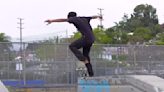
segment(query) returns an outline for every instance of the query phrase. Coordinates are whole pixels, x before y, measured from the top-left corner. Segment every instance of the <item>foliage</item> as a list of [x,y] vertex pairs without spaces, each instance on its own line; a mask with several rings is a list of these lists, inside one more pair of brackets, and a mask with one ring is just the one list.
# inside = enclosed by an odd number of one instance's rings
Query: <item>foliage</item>
[[[154,40],[155,43],[155,39],[157,35],[157,34],[161,33],[163,29],[158,23],[158,17],[156,13],[156,7],[155,9],[152,5],[144,4],[140,4],[135,7],[133,13],[132,12],[130,19],[129,16],[127,14],[123,14],[125,15],[121,18],[123,19],[117,23],[115,22],[116,25],[114,27],[110,28],[107,29],[106,32],[109,38],[110,36],[113,40],[112,44],[125,44],[129,42],[134,43],[136,43],[136,41],[143,42],[148,42],[150,40]],[[126,34],[131,33],[129,32],[134,32],[134,35],[130,36]],[[123,38],[120,37],[123,36]],[[125,32],[127,33],[124,33]]]
[[141,5],[137,5],[134,9],[134,11],[132,15],[131,14],[131,18],[135,21],[137,21],[139,22],[135,24],[137,24],[136,27],[146,27],[144,28],[150,27],[151,24],[155,25],[158,24],[158,17],[156,13],[156,7],[155,9],[152,5],[144,4],[146,5],[142,4],[139,4]]
[[0,33],[0,42],[8,42],[6,43],[0,43],[0,54],[1,60],[3,60],[5,55],[5,51],[6,52],[10,55],[11,55],[11,51],[10,53],[12,47],[12,43],[10,43],[11,37],[6,35],[5,33]]
[[153,42],[155,46],[156,40],[157,35],[164,32],[164,29],[160,26],[162,25],[156,24],[158,25],[152,25],[152,23],[150,27],[149,27],[151,31],[151,35],[153,38]]
[[[38,43],[29,44],[26,49],[31,49],[32,50],[34,48],[36,56],[36,58],[39,58],[41,60],[45,60],[52,59],[50,60],[54,59],[54,54],[56,53],[55,50],[58,46],[53,43],[57,42],[58,44],[59,40],[58,42],[58,37],[53,37],[55,38],[50,38],[47,40],[38,42]],[[35,48],[32,46],[33,44],[35,47]]]
[[[10,42],[11,38],[10,36],[5,35],[5,33],[0,33],[0,42]],[[12,44],[10,43],[1,43],[0,46],[1,52],[3,50],[10,51],[10,47],[12,47]]]
[[[125,61],[127,57],[126,55],[118,55],[118,60],[121,61]],[[112,60],[117,60],[117,59],[116,55],[112,55]]]
[[[96,40],[94,43],[97,44],[95,43],[101,44],[105,44],[113,42],[112,41],[112,39],[107,36],[104,30],[99,30],[99,28],[95,28],[94,30],[93,28],[93,32],[95,36]],[[75,32],[74,33],[74,38],[77,39],[81,37],[82,36],[79,31]]]
[[147,42],[148,41],[151,39],[151,35],[150,37],[151,33],[148,29],[141,27],[140,27],[135,30],[133,35],[135,36],[138,35],[136,36],[141,36],[141,38],[145,39],[143,40]]
[[164,45],[164,42],[157,42],[156,45]]

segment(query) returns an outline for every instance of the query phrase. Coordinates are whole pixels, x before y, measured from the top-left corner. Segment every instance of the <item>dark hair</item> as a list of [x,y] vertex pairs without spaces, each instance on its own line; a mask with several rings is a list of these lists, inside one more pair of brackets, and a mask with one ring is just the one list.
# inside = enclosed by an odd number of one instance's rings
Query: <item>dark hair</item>
[[69,12],[67,17],[69,18],[72,17],[76,17],[77,13],[76,15],[76,12]]

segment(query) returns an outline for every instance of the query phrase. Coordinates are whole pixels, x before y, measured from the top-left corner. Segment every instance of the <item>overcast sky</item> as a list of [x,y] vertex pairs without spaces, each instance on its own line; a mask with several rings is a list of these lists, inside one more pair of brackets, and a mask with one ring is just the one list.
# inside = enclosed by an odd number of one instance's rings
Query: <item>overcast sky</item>
[[[76,28],[68,23],[54,23],[46,27],[46,23],[43,22],[48,19],[66,18],[68,13],[68,12],[73,11],[77,12],[78,16],[88,16],[97,15],[100,11],[96,8],[101,8],[105,9],[101,12],[104,14],[104,19],[103,24],[105,28],[110,28],[108,27],[114,26],[114,22],[116,22],[120,21],[123,16],[124,13],[130,14],[133,13],[133,9],[137,6],[135,5],[144,4],[150,4],[157,9],[157,13],[159,18],[159,22],[162,23],[164,22],[164,14],[163,10],[164,8],[163,4],[163,0],[0,0],[1,1],[0,6],[0,15],[1,13],[0,22],[0,33],[5,33],[13,38],[18,37],[19,39],[20,33],[20,32],[18,28],[20,24],[16,24],[20,21],[16,18],[24,18],[23,23],[25,23],[23,26],[23,37],[34,35],[38,35],[42,34],[53,33],[58,36],[58,32],[59,32],[65,35],[65,30],[68,30],[68,35],[72,35],[72,33],[76,31]],[[98,19],[90,21],[93,28],[98,27],[96,26],[100,23]]]

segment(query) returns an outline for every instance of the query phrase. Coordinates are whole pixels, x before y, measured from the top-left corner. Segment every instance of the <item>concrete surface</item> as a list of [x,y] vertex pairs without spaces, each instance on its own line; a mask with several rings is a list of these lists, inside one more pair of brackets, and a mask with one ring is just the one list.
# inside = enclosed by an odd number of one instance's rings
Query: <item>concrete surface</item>
[[144,91],[149,92],[164,92],[164,79],[161,78],[154,75],[133,75],[129,76],[126,76],[126,81],[133,85],[134,86],[144,90]]
[[143,91],[138,89],[132,86],[128,85],[120,86],[122,85],[116,86],[106,86],[108,85],[104,86],[106,85],[97,86],[91,85],[92,86],[87,85],[89,86],[80,85],[82,86],[78,86],[78,91],[76,92],[145,92]]
[[[78,84],[70,85],[72,84],[66,85],[58,85],[60,84],[54,85],[43,85],[31,86],[27,86],[21,85],[23,86],[18,86],[18,88],[26,88],[39,89],[37,90],[31,90],[31,92],[46,92],[45,89],[46,87],[47,91],[56,92],[62,92],[60,91],[67,92],[164,92],[164,79],[161,78],[153,75],[123,75],[121,76],[111,76],[93,77],[85,77],[87,78],[79,77],[78,80]],[[7,91],[2,91],[5,92],[9,92]]]
[[110,76],[106,77],[94,77],[78,78],[78,86],[77,90],[79,90],[76,92],[144,92],[144,91],[137,88],[133,86],[129,85],[127,85],[129,84],[124,81],[126,81],[125,78],[113,78]]
[[0,92],[10,92],[8,90],[0,80]]
[[125,76],[111,77],[113,76],[101,77],[88,77],[84,78],[82,77],[78,78],[78,89],[77,87],[78,92],[164,92],[164,79],[161,78],[153,75],[123,75]]

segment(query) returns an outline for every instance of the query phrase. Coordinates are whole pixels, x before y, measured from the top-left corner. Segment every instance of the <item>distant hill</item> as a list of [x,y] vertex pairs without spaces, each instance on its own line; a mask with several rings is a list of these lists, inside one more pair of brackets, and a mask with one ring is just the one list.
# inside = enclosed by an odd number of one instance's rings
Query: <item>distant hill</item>
[[[51,38],[57,37],[58,36],[60,38],[65,38],[66,36],[65,31],[59,31],[61,32],[48,33],[46,34],[34,35],[22,37],[22,42],[26,42],[29,43],[41,41]],[[14,37],[16,38],[12,38],[11,42],[13,42],[13,50],[14,50],[18,51],[20,48],[20,37]],[[25,47],[27,46],[26,44]]]

